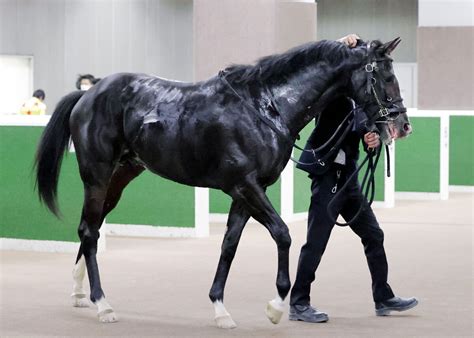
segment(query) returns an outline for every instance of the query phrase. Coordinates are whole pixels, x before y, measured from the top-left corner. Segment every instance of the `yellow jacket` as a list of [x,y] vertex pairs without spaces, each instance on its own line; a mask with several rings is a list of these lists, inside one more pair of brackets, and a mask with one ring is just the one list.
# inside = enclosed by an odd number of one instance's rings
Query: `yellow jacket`
[[33,98],[28,99],[22,106],[19,112],[19,114],[26,115],[44,115],[46,112],[46,105],[37,98],[35,97],[31,97]]

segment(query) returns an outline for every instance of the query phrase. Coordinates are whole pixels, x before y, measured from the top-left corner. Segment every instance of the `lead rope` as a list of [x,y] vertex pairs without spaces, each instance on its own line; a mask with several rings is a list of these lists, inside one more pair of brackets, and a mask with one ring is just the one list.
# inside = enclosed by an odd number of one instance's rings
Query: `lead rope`
[[[322,145],[317,148],[313,149],[306,149],[302,148],[295,143],[294,146],[297,149],[303,152],[312,152],[313,154],[323,149],[329,145],[334,139],[337,135],[343,126],[350,117],[354,115],[354,110],[356,109],[352,109],[343,120],[336,129],[332,136]],[[355,121],[354,117],[349,123],[349,125],[345,128],[351,129]],[[343,135],[345,135],[346,131],[345,132],[344,130]]]
[[[347,187],[349,183],[360,171],[368,161],[367,169],[364,175],[360,189],[369,207],[372,203],[375,196],[375,173],[381,152],[381,147],[379,147],[374,151],[369,151],[363,161],[350,176],[342,187],[337,191],[337,184],[340,174],[339,175],[336,183],[331,192],[336,193],[327,206],[327,213],[331,220],[336,224],[342,226],[346,226],[352,224],[355,220],[365,208],[364,201],[360,200],[360,206],[357,212],[353,217],[353,218],[345,223],[339,223],[336,218],[333,217],[331,212],[334,202]],[[373,160],[375,155],[375,161]]]
[[[336,137],[342,126],[346,122],[347,118],[346,117],[329,140],[319,147],[314,149],[304,149],[300,147],[295,144],[294,147],[302,151],[307,152],[311,152],[316,161],[308,163],[301,162],[292,157],[289,158],[296,163],[302,165],[310,166],[316,164],[316,163],[323,167],[326,165],[326,161],[333,155],[336,150],[338,150],[340,145],[344,140],[348,133],[352,129],[355,122],[355,117],[350,121],[346,128],[341,135],[338,140],[322,158],[316,158],[316,153],[327,147],[330,143]],[[348,117],[351,115],[353,114],[349,114]]]

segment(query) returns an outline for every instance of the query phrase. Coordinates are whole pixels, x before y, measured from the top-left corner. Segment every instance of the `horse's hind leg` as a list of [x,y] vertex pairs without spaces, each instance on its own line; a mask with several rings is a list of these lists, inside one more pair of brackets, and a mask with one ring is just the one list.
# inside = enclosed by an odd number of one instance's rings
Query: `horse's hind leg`
[[242,201],[234,200],[231,206],[227,223],[227,228],[222,245],[221,253],[215,277],[210,292],[209,296],[214,305],[215,311],[215,317],[216,325],[220,328],[234,328],[237,326],[225,308],[223,302],[223,298],[225,285],[233,258],[234,258],[237,247],[244,227],[250,216],[243,206]]
[[86,294],[83,288],[83,281],[85,277],[85,270],[86,270],[84,257],[82,253],[82,244],[81,244],[78,252],[75,265],[72,273],[74,282],[73,287],[73,291],[71,296],[73,301],[73,307],[89,307],[90,303],[86,296]]
[[122,193],[125,188],[131,181],[142,173],[146,169],[131,158],[120,162],[118,167],[115,170],[109,184],[107,195],[104,205],[102,216],[102,221],[104,220],[108,213],[114,209],[118,203],[121,197]]
[[112,322],[116,321],[116,317],[111,307],[106,300],[101,285],[96,255],[97,255],[97,242],[100,235],[99,230],[102,220],[102,213],[103,207],[106,197],[108,180],[100,182],[90,185],[85,183],[84,203],[81,220],[78,232],[81,240],[81,244],[89,279],[91,293],[90,298],[93,303],[97,305],[99,319],[103,322]]
[[[123,189],[135,178],[144,171],[143,167],[132,161],[126,161],[121,163],[115,170],[110,181],[102,212],[100,224],[102,224],[106,216],[117,204],[121,196]],[[85,277],[85,260],[83,254],[83,249],[81,243],[73,271],[73,279],[74,281],[72,299],[73,297],[73,306],[78,307],[87,307],[90,305],[83,288],[83,281]]]

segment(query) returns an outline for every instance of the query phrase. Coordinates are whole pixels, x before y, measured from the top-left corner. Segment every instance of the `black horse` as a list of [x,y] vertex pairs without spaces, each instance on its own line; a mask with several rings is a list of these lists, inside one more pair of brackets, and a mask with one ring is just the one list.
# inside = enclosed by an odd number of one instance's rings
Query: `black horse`
[[209,80],[196,83],[180,83],[142,74],[122,73],[106,77],[88,91],[76,91],[65,96],[58,104],[43,134],[36,156],[37,184],[39,195],[53,213],[58,214],[56,201],[58,177],[62,158],[71,136],[75,147],[81,177],[84,184],[84,203],[78,232],[81,242],[73,274],[75,282],[73,294],[74,306],[87,306],[82,284],[86,265],[90,283],[91,299],[98,307],[99,319],[104,322],[116,322],[116,315],[105,299],[101,285],[96,257],[99,229],[105,217],[117,205],[124,187],[146,169],[182,184],[220,189],[232,197],[232,202],[216,274],[209,296],[215,307],[217,326],[228,328],[236,326],[223,304],[224,287],[242,231],[251,215],[268,229],[278,248],[277,297],[268,303],[267,314],[272,322],[279,323],[283,308],[283,301],[290,290],[289,267],[289,251],[291,240],[287,227],[266,196],[265,189],[276,181],[290,158],[292,147],[300,130],[333,99],[345,94],[364,107],[370,121],[376,124],[385,143],[409,133],[410,128],[391,63],[390,52],[401,42],[398,38],[388,43],[359,41],[358,46],[352,49],[339,42],[325,41],[309,43],[282,54],[265,57],[253,65],[232,66]]

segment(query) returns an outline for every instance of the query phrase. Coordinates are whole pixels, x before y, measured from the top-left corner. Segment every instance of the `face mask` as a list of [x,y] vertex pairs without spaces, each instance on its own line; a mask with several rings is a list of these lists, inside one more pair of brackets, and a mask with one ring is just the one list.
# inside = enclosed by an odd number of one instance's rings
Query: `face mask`
[[86,84],[81,84],[80,87],[80,89],[85,91],[91,88],[93,86]]

